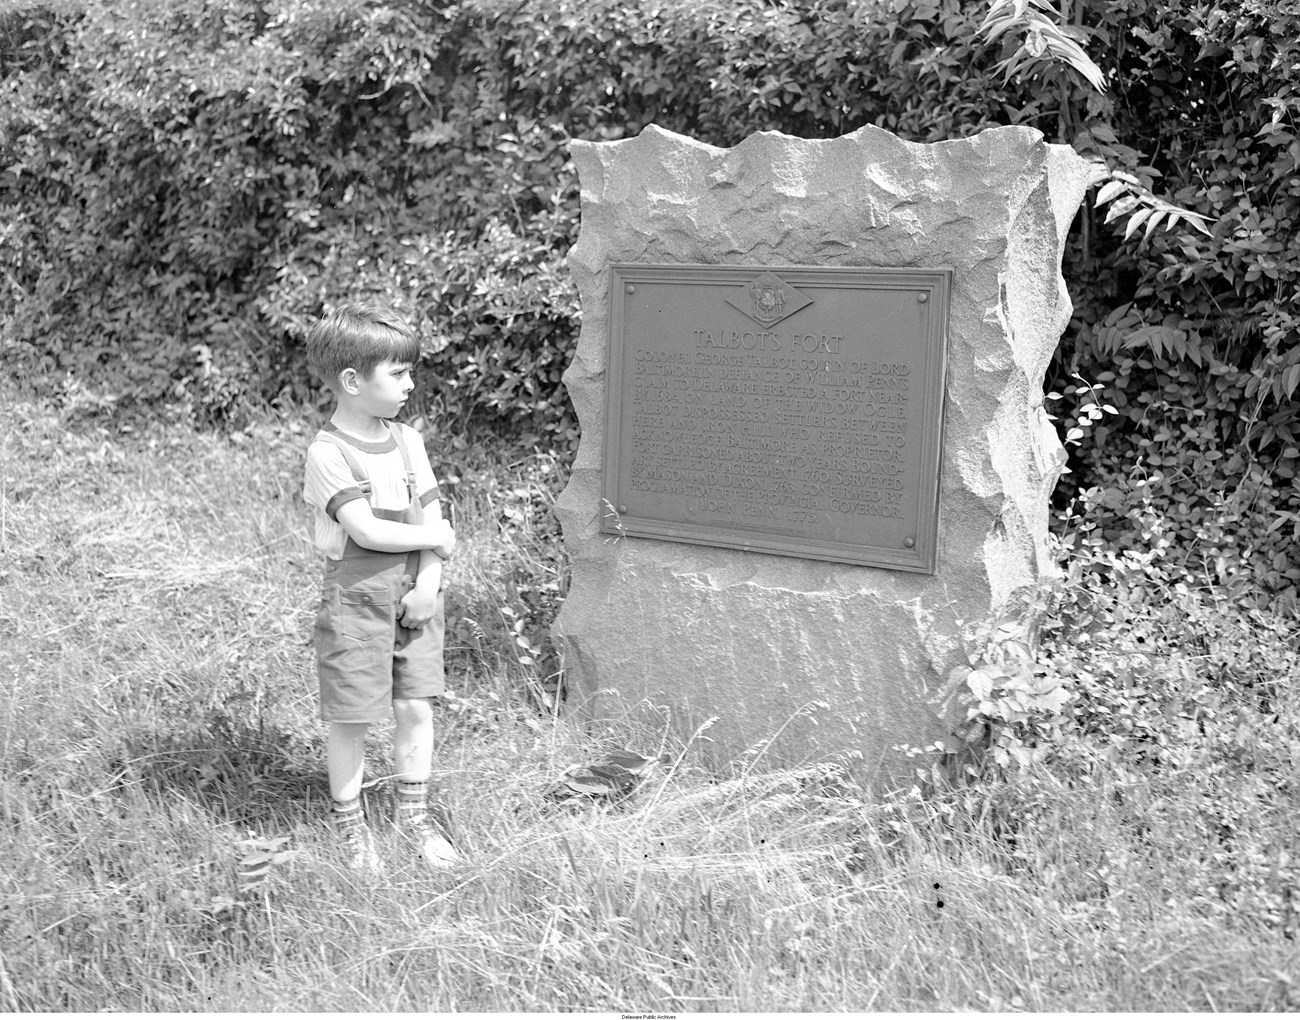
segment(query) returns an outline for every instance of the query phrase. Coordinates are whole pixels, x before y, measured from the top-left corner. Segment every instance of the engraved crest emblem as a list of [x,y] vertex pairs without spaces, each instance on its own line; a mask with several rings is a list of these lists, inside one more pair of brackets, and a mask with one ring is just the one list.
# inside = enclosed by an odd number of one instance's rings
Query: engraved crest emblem
[[743,295],[738,293],[733,297],[726,297],[727,302],[764,328],[772,326],[812,303],[811,299],[771,272],[764,272],[745,285],[739,285],[737,289],[743,288]]
[[786,302],[784,293],[780,287],[761,284],[757,280],[749,286],[749,290],[753,306],[750,316],[764,325],[772,324],[783,318],[783,310]]

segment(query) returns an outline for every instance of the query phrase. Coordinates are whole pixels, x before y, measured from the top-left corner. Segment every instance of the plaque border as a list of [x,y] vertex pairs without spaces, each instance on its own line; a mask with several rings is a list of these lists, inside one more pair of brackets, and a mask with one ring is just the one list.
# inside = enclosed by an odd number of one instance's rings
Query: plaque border
[[[613,263],[609,267],[609,320],[605,389],[605,426],[602,465],[600,532],[622,538],[645,538],[933,575],[936,571],[942,440],[946,407],[948,326],[953,274],[951,267],[912,269],[889,267],[831,267],[790,264],[770,265]],[[754,525],[764,535],[745,536],[745,525],[727,524],[741,533],[729,538],[718,527],[669,522],[619,511],[620,499],[616,491],[622,435],[622,377],[625,366],[625,288],[639,284],[732,285],[771,272],[794,287],[832,287],[867,290],[909,290],[926,293],[932,308],[926,355],[936,363],[920,391],[923,401],[918,502],[914,548],[897,549],[829,541],[785,541],[774,535],[775,529]]]

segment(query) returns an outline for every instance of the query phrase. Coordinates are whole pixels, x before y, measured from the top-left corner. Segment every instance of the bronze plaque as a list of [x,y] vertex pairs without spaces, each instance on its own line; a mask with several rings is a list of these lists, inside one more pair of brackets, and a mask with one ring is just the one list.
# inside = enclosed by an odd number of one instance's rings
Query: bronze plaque
[[629,264],[612,266],[602,532],[930,573],[935,570],[940,447],[951,270],[918,270]]

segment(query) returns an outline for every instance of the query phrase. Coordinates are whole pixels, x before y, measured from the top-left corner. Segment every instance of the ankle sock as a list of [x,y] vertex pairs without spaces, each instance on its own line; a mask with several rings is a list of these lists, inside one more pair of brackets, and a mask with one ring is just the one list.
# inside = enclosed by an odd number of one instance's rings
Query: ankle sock
[[360,797],[347,801],[333,801],[331,811],[331,822],[336,832],[340,834],[365,827],[365,820]]
[[395,820],[399,825],[408,824],[418,824],[424,820],[427,814],[428,781],[412,782],[399,780],[396,785],[396,801]]

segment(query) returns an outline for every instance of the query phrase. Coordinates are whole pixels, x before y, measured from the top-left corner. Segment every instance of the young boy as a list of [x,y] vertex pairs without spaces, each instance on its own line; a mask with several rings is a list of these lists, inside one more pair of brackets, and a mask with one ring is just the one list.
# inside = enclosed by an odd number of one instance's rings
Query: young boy
[[427,801],[433,742],[433,711],[430,699],[444,693],[442,568],[455,543],[455,532],[441,514],[438,486],[418,432],[393,422],[413,389],[411,370],[419,355],[418,342],[408,325],[389,312],[367,306],[346,305],[314,326],[306,342],[309,362],[336,397],[333,415],[309,446],[303,496],[312,509],[315,543],[327,559],[315,635],[322,717],[329,725],[327,754],[333,830],[351,864],[373,869],[378,862],[360,800],[367,728],[392,713],[396,723],[393,753],[397,784],[394,826],[430,865],[446,865],[458,854],[429,817]]

